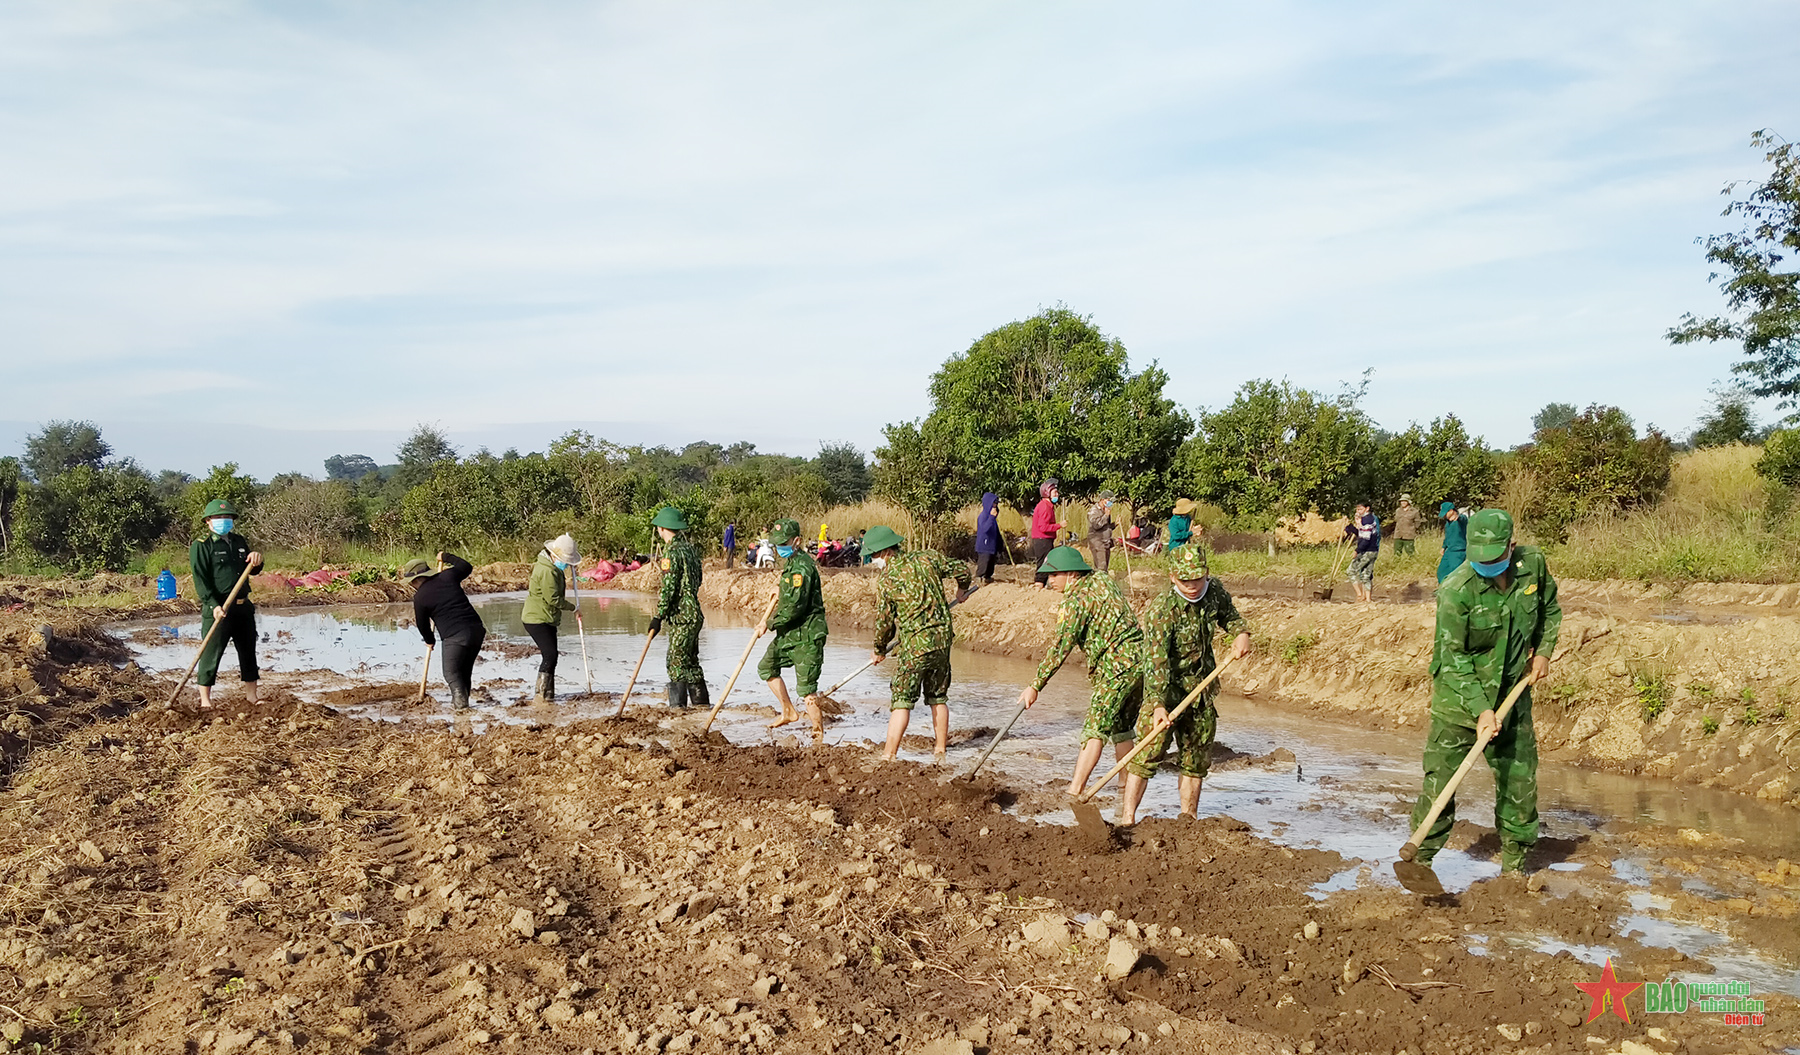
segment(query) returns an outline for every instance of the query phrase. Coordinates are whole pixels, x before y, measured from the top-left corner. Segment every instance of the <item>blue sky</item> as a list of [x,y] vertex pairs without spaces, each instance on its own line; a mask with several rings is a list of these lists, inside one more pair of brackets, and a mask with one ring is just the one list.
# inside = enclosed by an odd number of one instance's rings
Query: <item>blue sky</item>
[[1543,402],[1618,403],[1643,422],[1685,432],[1734,358],[1732,347],[1672,348],[1661,335],[1684,312],[1720,308],[1695,237],[1722,230],[1720,187],[1767,171],[1746,140],[1758,127],[1800,135],[1791,82],[1800,4],[1425,4],[267,3],[45,0],[0,6],[0,363],[6,378],[0,448],[49,417],[91,418],[145,465],[200,470],[231,457],[262,477],[355,450],[383,459],[413,422],[438,421],[463,445],[539,447],[575,423],[623,442],[736,441],[807,455],[824,440],[876,445],[882,424],[924,414],[929,373],[988,329],[1062,303],[1171,373],[1171,395],[1187,407],[1223,405],[1243,380],[1276,376],[1330,391],[1374,368],[1367,409],[1390,429],[1453,411],[1496,445],[1520,443]]

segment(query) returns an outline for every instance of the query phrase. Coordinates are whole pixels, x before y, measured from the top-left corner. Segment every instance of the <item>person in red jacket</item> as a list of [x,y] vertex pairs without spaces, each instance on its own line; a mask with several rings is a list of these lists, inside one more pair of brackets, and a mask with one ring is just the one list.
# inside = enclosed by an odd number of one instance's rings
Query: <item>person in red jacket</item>
[[[1050,476],[1040,486],[1040,500],[1034,510],[1030,532],[1030,541],[1034,567],[1041,569],[1045,559],[1055,546],[1055,539],[1064,526],[1056,520],[1056,504],[1060,501],[1059,480]],[[1038,588],[1044,588],[1047,584],[1049,574],[1040,570],[1035,574],[1035,583]]]

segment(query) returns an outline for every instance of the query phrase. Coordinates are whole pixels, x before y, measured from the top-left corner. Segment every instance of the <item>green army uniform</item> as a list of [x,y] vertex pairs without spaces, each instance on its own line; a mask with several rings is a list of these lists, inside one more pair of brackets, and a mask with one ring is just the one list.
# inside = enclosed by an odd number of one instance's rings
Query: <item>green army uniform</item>
[[[709,695],[698,655],[700,634],[705,619],[697,596],[703,579],[700,554],[685,534],[677,534],[667,545],[660,561],[662,580],[655,620],[658,627],[666,627],[668,642],[666,667],[670,685],[670,703],[676,706],[709,706]],[[673,507],[664,507],[653,521],[654,526],[685,532],[688,524]]]
[[1216,680],[1167,730],[1157,731],[1154,716],[1159,705],[1172,714],[1189,693],[1216,668],[1213,637],[1221,632],[1229,639],[1249,630],[1225,585],[1208,575],[1204,554],[1197,545],[1182,547],[1172,559],[1185,562],[1192,569],[1175,569],[1180,578],[1204,578],[1206,583],[1198,600],[1190,601],[1171,585],[1145,609],[1143,624],[1145,647],[1143,702],[1137,718],[1137,736],[1153,741],[1129,768],[1137,776],[1149,779],[1161,763],[1171,731],[1177,745],[1177,767],[1182,777],[1203,778],[1209,773],[1212,746],[1216,737],[1218,684]]
[[1117,582],[1109,576],[1087,573],[1065,588],[1058,609],[1058,636],[1038,668],[1032,688],[1041,691],[1077,644],[1085,651],[1092,691],[1090,706],[1080,734],[1081,744],[1097,739],[1112,743],[1130,742],[1143,688],[1143,634],[1129,604]]
[[[203,638],[212,630],[215,607],[222,606],[248,564],[251,547],[244,537],[234,532],[221,536],[209,532],[208,537],[197,539],[190,545],[190,563],[196,596],[201,609],[201,633]],[[238,656],[241,680],[246,683],[258,682],[260,676],[255,649],[257,638],[254,604],[249,599],[250,585],[247,581],[225,616],[223,626],[201,651],[195,675],[195,684],[208,687],[214,685],[227,640],[234,645]]]
[[873,650],[886,656],[892,643],[897,661],[891,680],[891,709],[912,709],[922,696],[928,707],[946,704],[951,681],[950,649],[955,635],[942,584],[944,579],[954,579],[960,591],[968,591],[973,581],[967,566],[930,549],[897,552],[889,559],[876,585],[877,611]]
[[[801,545],[794,546],[779,575],[779,597],[776,607],[767,624],[776,635],[759,662],[758,673],[764,682],[777,679],[784,668],[792,667],[795,671],[797,692],[803,696],[816,695],[828,631],[820,574],[817,564]],[[798,543],[798,525],[792,525],[790,539]]]
[[[1497,578],[1480,575],[1478,558],[1492,554],[1498,536],[1501,555],[1511,536],[1511,519],[1501,510],[1484,510],[1470,521],[1468,558],[1438,587],[1435,643],[1430,668],[1433,681],[1430,730],[1423,758],[1424,783],[1411,820],[1416,827],[1477,740],[1476,720],[1483,711],[1496,710],[1519,681],[1529,676],[1533,655],[1552,656],[1560,632],[1561,614],[1556,585],[1540,549],[1525,545],[1514,546],[1505,590]],[[1496,826],[1500,834],[1502,868],[1516,871],[1538,836],[1537,751],[1529,687],[1525,689],[1484,753],[1496,781]],[[1421,842],[1416,860],[1428,863],[1446,842],[1456,816],[1453,798]]]

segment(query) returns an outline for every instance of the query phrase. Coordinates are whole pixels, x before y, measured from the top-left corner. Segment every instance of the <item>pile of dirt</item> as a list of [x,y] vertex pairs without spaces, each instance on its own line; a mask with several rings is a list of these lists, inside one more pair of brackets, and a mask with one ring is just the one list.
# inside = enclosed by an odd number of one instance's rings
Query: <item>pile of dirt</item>
[[1315,512],[1309,512],[1301,516],[1280,518],[1271,532],[1278,546],[1287,547],[1305,545],[1335,544],[1342,541],[1349,519],[1344,517],[1327,520]]
[[0,614],[0,776],[11,772],[36,748],[55,743],[71,731],[104,717],[122,714],[129,708],[141,706],[156,693],[150,679],[128,662],[129,651],[122,642],[82,615],[49,607]]

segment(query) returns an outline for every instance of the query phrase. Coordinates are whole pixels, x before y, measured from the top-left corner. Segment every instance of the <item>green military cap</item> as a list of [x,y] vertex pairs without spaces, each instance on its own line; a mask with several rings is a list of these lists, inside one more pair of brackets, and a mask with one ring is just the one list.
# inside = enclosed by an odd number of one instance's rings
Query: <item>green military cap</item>
[[1041,573],[1064,572],[1089,572],[1093,570],[1077,550],[1067,546],[1060,546],[1051,550],[1037,571]]
[[902,545],[903,539],[889,527],[878,525],[867,530],[862,541],[861,552],[866,555],[872,555]]
[[1169,556],[1170,571],[1178,578],[1184,580],[1195,580],[1209,577],[1209,567],[1207,557],[1203,548],[1190,542],[1175,549]]
[[1504,557],[1513,537],[1513,521],[1509,514],[1499,508],[1486,508],[1474,514],[1470,519],[1467,532],[1467,559],[1473,564],[1488,564],[1499,560]]
[[235,507],[229,500],[220,498],[212,500],[205,506],[202,519],[210,519],[217,516],[228,516],[235,517],[239,515]]
[[769,536],[770,542],[777,545],[786,545],[801,536],[801,531],[797,521],[790,519],[785,519],[776,522],[771,528]]
[[651,522],[653,526],[678,531],[687,530],[690,526],[679,510],[673,506],[665,506],[658,510]]
[[436,574],[430,563],[422,559],[414,559],[409,561],[399,569],[398,577],[403,581],[412,582]]

